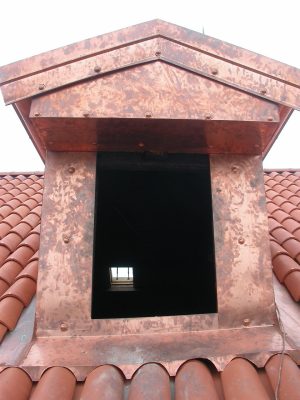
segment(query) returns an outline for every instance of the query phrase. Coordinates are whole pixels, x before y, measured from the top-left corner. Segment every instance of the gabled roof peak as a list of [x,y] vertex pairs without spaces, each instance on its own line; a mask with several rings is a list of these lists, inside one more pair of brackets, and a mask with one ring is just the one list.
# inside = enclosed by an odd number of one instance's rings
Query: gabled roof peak
[[[165,129],[163,120],[167,120],[169,127],[180,119],[184,122],[179,131],[190,131],[192,122],[196,136],[206,132],[206,136],[190,148],[162,148],[161,143],[154,148],[151,143],[144,150],[150,151],[222,153],[227,152],[265,154],[291,114],[293,109],[300,109],[300,70],[287,65],[208,36],[155,18],[150,21],[85,40],[16,62],[0,68],[0,84],[6,104],[13,104],[43,159],[47,151],[114,151],[111,146],[104,148],[100,139],[103,132],[108,132],[105,119],[124,119],[120,125],[125,129],[124,142],[118,151],[134,151],[143,138],[129,144],[125,141],[128,129],[132,134],[132,123],[136,128],[136,134],[154,125],[169,138],[163,142],[171,143],[169,132]],[[224,148],[224,140],[228,132],[239,135],[242,130],[252,135],[245,134],[243,144],[237,136],[228,138],[227,142],[234,143],[234,148]],[[66,131],[65,123],[73,132],[78,131],[78,143],[70,147],[69,139],[70,133]],[[152,81],[156,83],[156,93],[160,94],[159,102],[153,94],[147,99],[145,94]],[[91,102],[86,89],[89,84],[96,86],[98,91]],[[169,115],[159,110],[164,100],[166,108],[170,109],[168,101],[176,106]],[[214,123],[218,123],[221,142],[214,139],[211,130],[216,134]],[[193,102],[197,111],[191,116],[186,111]],[[258,115],[252,116],[253,102],[258,106]],[[204,91],[210,101],[198,101]],[[226,116],[219,116],[222,105],[226,108]],[[128,103],[134,96],[137,107]],[[60,114],[67,106],[69,115]],[[161,89],[163,85],[169,89],[167,94]],[[128,82],[132,82],[130,88],[124,89]],[[188,99],[183,93],[192,92]],[[162,83],[162,69],[166,72]],[[109,135],[114,142],[112,128]],[[89,137],[84,137],[80,134],[84,131]],[[136,79],[137,75],[142,75],[144,79]],[[235,97],[235,102],[227,100]]]

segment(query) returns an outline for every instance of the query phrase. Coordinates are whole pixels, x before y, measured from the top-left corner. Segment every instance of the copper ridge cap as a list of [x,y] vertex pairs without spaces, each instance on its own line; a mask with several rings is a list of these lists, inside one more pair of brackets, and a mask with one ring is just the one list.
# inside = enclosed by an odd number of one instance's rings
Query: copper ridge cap
[[296,87],[300,87],[300,69],[253,52],[206,35],[159,19],[155,19],[77,42],[18,61],[0,67],[0,86],[25,77],[63,65],[67,64],[132,44],[145,41],[155,37],[163,37],[170,40],[184,45],[204,53],[212,55],[217,58],[226,60],[231,63],[243,66],[247,69],[257,71],[264,75],[280,81],[285,82]]

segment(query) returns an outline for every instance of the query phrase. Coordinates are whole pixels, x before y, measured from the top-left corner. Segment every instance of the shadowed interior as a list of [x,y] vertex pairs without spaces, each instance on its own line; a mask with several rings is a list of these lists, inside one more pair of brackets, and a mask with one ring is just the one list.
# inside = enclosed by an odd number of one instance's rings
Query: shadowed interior
[[[97,178],[93,286],[92,318],[109,318],[159,316],[213,313],[217,310],[213,238],[209,159],[204,155],[182,155],[118,154],[99,154],[97,165]],[[133,285],[111,285],[110,271],[111,267],[133,267]]]

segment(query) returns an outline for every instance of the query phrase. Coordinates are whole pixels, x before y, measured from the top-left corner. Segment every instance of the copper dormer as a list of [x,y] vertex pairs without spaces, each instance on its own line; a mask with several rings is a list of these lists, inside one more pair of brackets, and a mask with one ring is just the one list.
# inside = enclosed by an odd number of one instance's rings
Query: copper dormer
[[[261,368],[271,355],[282,351],[282,337],[278,323],[274,298],[262,160],[294,109],[300,109],[300,70],[199,33],[159,20],[154,20],[41,54],[0,68],[0,84],[6,104],[12,104],[45,163],[45,174],[41,229],[40,256],[34,333],[31,340],[16,352],[13,363],[21,366],[36,380],[48,366],[58,365],[70,368],[79,380],[84,380],[88,372],[102,364],[116,365],[129,379],[142,363],[158,362],[173,376],[181,364],[189,359],[207,358],[221,371],[233,357],[243,356]],[[286,344],[286,350],[300,363],[296,337]],[[10,360],[9,351],[4,345],[0,350],[1,361]]]

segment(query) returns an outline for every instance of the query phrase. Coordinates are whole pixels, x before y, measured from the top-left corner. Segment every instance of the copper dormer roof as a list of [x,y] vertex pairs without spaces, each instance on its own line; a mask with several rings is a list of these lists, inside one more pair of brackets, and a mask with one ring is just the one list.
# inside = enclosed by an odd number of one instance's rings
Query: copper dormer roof
[[[300,109],[300,70],[202,34],[159,20],[155,20],[103,35],[45,53],[0,68],[0,84],[6,104],[13,104],[17,112],[43,159],[47,150],[60,151],[162,151],[177,152],[220,153],[226,152],[255,154],[266,153],[294,109]],[[142,126],[143,134],[139,134]]]

